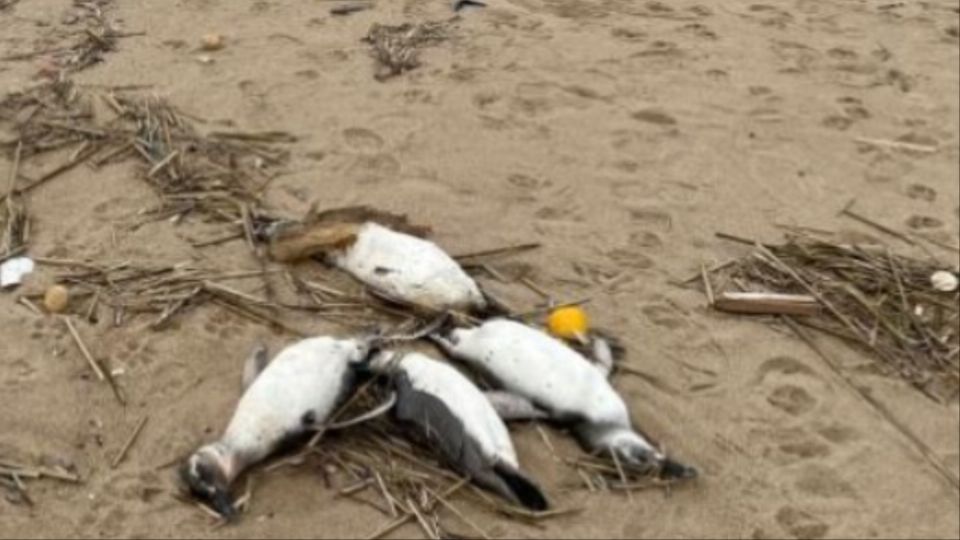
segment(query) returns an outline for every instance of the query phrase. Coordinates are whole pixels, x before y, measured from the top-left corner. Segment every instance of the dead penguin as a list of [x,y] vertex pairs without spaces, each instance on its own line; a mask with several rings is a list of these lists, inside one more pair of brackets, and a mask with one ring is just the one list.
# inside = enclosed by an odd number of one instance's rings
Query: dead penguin
[[180,468],[181,477],[194,495],[211,503],[218,512],[229,519],[235,512],[229,492],[230,485],[246,468],[268,456],[285,444],[320,427],[354,387],[355,368],[368,357],[369,346],[367,341],[356,339],[336,339],[329,337],[316,337],[300,341],[283,349],[268,365],[264,349],[252,355],[244,371],[245,390],[223,436],[219,441],[200,447]]
[[489,396],[502,417],[510,419],[545,417],[571,425],[583,445],[592,451],[607,450],[634,467],[653,467],[665,478],[692,478],[698,472],[665,456],[645,438],[633,429],[627,407],[621,398],[608,382],[605,371],[594,366],[587,359],[558,340],[524,324],[504,319],[492,319],[475,328],[451,330],[447,337],[434,336],[435,340],[452,356],[470,364],[488,375],[505,390]]
[[540,488],[519,470],[518,460],[507,428],[483,393],[466,377],[455,368],[419,353],[382,351],[374,356],[369,366],[374,372],[388,374],[396,390],[395,418],[400,421],[415,428],[429,444],[436,447],[450,466],[469,477],[479,485],[497,493],[514,503],[536,511],[547,510],[549,505]]
[[380,295],[390,300],[438,311],[450,309],[468,311],[485,310],[488,301],[474,280],[462,269],[458,263],[437,245],[423,238],[430,229],[410,225],[404,217],[364,207],[351,207],[312,214],[302,223],[277,227],[269,235],[271,257],[279,261],[289,261],[318,256],[350,274]]

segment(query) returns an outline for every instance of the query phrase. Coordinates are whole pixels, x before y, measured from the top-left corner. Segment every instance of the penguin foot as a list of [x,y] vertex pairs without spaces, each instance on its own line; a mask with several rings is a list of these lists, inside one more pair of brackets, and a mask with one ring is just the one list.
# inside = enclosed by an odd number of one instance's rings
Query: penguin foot
[[544,511],[549,509],[549,503],[546,498],[540,487],[518,470],[504,463],[498,463],[494,468],[494,472],[503,482],[509,490],[512,499],[527,509],[539,512]]
[[548,413],[540,409],[530,401],[522,397],[512,393],[504,391],[486,391],[484,394],[502,420],[509,421],[529,420],[546,419],[550,417]]

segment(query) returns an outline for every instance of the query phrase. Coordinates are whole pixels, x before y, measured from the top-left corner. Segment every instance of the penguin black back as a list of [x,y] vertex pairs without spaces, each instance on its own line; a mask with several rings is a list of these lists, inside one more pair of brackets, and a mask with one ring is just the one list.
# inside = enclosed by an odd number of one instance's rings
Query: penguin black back
[[393,374],[393,383],[397,392],[397,405],[394,411],[395,419],[415,428],[429,446],[437,449],[444,460],[457,471],[470,477],[474,482],[503,496],[515,503],[536,511],[546,510],[549,505],[541,490],[518,470],[506,463],[500,462],[491,466],[485,460],[480,447],[468,434],[463,424],[440,399],[428,393],[419,391],[413,386],[405,373],[400,372]]

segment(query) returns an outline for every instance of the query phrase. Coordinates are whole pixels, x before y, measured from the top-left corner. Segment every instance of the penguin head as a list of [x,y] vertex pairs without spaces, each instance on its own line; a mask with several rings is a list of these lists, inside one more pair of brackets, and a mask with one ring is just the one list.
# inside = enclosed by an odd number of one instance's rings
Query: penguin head
[[627,467],[644,472],[655,473],[661,480],[682,480],[696,478],[699,474],[696,468],[685,465],[667,456],[655,448],[639,435],[631,430],[620,429],[608,433],[605,437],[605,445],[611,452],[615,452],[617,456]]
[[601,435],[600,444],[614,454],[627,467],[644,471],[657,469],[664,459],[663,455],[638,434],[628,429],[612,429]]
[[221,447],[215,443],[201,448],[189,457],[180,468],[180,477],[194,496],[208,503],[227,520],[233,519],[237,514],[229,491],[231,474],[230,461]]

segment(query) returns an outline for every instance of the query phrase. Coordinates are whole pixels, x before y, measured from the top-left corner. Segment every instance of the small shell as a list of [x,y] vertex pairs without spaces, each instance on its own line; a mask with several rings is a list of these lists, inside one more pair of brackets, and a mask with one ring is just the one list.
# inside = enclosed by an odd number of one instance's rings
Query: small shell
[[43,299],[44,307],[51,313],[60,313],[65,310],[69,302],[69,292],[67,288],[61,285],[53,285],[47,289]]
[[943,292],[952,292],[957,290],[960,285],[960,279],[953,273],[949,271],[937,271],[931,275],[930,280],[933,287],[935,290]]
[[201,44],[201,49],[207,51],[215,51],[224,48],[224,38],[221,34],[211,34],[207,34],[203,36]]

